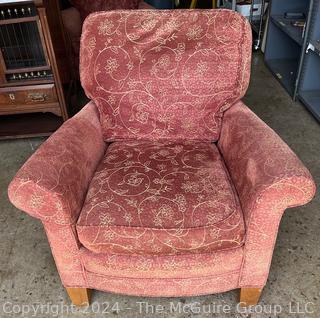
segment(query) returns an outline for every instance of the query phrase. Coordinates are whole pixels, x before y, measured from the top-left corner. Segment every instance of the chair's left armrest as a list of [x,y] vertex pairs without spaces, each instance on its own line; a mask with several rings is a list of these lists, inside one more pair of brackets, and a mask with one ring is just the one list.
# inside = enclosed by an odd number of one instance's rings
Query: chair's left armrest
[[75,223],[81,210],[88,186],[99,162],[105,151],[106,145],[103,140],[98,112],[93,102],[90,102],[76,115],[64,123],[51,137],[47,139],[22,167],[15,176],[9,187],[8,193],[10,200],[16,207],[45,222],[53,222],[59,224],[71,224]]
[[221,133],[218,145],[238,194],[242,208],[246,226],[245,257],[243,265],[243,274],[240,281],[243,286],[262,286],[266,280],[280,220],[285,209],[305,204],[313,198],[316,189],[314,181],[309,172],[298,158],[279,136],[242,103],[238,102],[225,112],[223,119]]

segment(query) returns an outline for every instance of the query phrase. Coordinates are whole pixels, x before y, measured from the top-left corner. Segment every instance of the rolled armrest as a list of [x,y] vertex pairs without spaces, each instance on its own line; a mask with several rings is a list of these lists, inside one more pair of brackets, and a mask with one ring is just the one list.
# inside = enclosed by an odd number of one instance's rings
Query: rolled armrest
[[73,224],[77,219],[82,206],[87,189],[98,164],[105,151],[106,145],[103,139],[97,109],[93,102],[90,102],[76,115],[61,126],[51,137],[47,139],[22,167],[18,172],[9,186],[8,194],[10,200],[16,207],[45,222],[53,222],[59,224]]
[[280,220],[285,209],[291,207],[305,204],[313,198],[316,189],[315,184],[308,170],[287,145],[282,141],[280,137],[240,101],[224,113],[222,128],[218,146],[221,152],[240,199],[246,226],[245,252],[240,283],[242,287],[264,286],[267,278]]
[[218,145],[239,195],[242,206],[244,210],[246,221],[250,218],[250,214],[257,203],[261,203],[262,197],[269,197],[269,199],[278,201],[281,196],[281,208],[302,205],[310,201],[313,197],[315,193],[315,184],[309,172],[298,158],[279,136],[240,101],[225,112],[223,119],[222,130]]

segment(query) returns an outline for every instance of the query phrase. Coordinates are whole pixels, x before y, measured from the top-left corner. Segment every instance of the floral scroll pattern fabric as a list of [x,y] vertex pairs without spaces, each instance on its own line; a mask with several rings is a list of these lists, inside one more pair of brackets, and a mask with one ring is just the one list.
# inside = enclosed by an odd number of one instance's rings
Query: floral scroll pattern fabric
[[126,255],[99,253],[90,252],[87,248],[82,248],[80,251],[82,261],[86,270],[99,275],[118,277],[156,279],[168,279],[177,277],[187,279],[202,276],[202,277],[215,276],[224,275],[222,274],[240,272],[243,253],[243,247],[239,248],[202,254],[201,253],[184,255],[164,255],[160,256],[140,255]]
[[280,219],[286,208],[304,204],[311,200],[315,192],[315,185],[309,172],[283,141],[239,100],[244,95],[249,81],[251,50],[251,30],[247,21],[235,12],[224,10],[162,11],[142,10],[93,13],[85,22],[82,37],[81,60],[81,79],[87,95],[93,100],[46,141],[18,172],[9,187],[9,198],[17,207],[42,220],[64,286],[99,289],[113,292],[149,296],[185,296],[206,294],[244,287],[263,287],[267,279]]
[[247,21],[239,15],[229,10],[163,10],[141,10],[137,11],[118,11],[94,13],[86,19],[82,36],[81,57],[81,82],[88,96],[95,102],[99,109],[103,133],[106,141],[135,139],[154,140],[217,140],[223,112],[244,95],[249,81],[251,53],[251,32]]
[[242,245],[244,236],[244,227],[241,208],[218,150],[214,144],[203,142],[186,142],[182,143],[133,141],[131,142],[116,142],[110,145],[90,185],[86,200],[77,224],[79,239],[85,247],[95,252],[126,254],[143,254],[162,255],[199,253],[238,247]]
[[242,260],[243,248],[240,248],[212,253],[201,254],[166,256],[138,256],[120,255],[100,254],[92,253],[85,249],[81,250],[81,258],[86,270],[87,286],[111,292],[144,296],[160,296],[165,297],[202,295],[203,294],[223,292],[238,287],[238,278]]
[[263,286],[266,282],[268,275],[279,224],[285,209],[308,203],[314,196],[316,189],[313,179],[309,172],[299,159],[282,139],[249,109],[242,102],[238,102],[225,112],[221,134],[218,145],[237,191],[240,200],[246,227],[246,239],[244,247],[244,260],[239,282],[240,286]]
[[91,180],[97,166],[105,152],[106,144],[103,142],[97,109],[91,101],[80,112],[67,122],[45,142],[38,149],[21,168],[10,184],[8,191],[9,198],[16,207],[25,211],[31,215],[44,221],[60,224],[75,224],[81,210],[86,193],[88,185]]

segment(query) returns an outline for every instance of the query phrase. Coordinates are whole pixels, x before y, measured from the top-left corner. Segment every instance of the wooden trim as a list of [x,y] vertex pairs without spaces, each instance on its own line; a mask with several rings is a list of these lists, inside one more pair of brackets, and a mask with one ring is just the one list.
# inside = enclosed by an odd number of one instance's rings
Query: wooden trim
[[28,109],[22,107],[25,105],[21,105],[19,108],[15,109],[11,109],[6,111],[1,110],[1,106],[0,109],[0,115],[12,115],[19,114],[36,113],[40,113],[38,112],[45,113],[52,113],[56,115],[57,116],[61,117],[61,110],[58,103],[52,103],[48,104],[41,104],[36,107]]
[[[43,49],[46,61],[47,66],[51,67],[50,66],[50,60],[48,52],[48,46],[47,48],[46,43],[42,28],[42,24],[39,16],[37,16],[37,20],[36,21],[38,28],[41,44]],[[47,36],[49,35],[47,34],[46,34]]]
[[44,84],[42,85],[35,85],[19,86],[12,89],[12,90],[9,88],[0,87],[0,93],[12,91],[23,91],[27,90],[42,89],[50,89],[54,88],[54,84]]
[[73,304],[77,306],[87,306],[90,304],[91,290],[86,288],[66,288],[66,290]]
[[31,22],[35,22],[37,20],[37,16],[33,16],[31,17],[14,18],[10,19],[0,20],[0,25],[15,24],[20,23]]
[[263,288],[241,288],[240,295],[240,305],[241,307],[245,307],[253,305],[256,305],[259,301],[261,295],[262,289]]
[[31,67],[15,69],[11,69],[9,70],[7,69],[5,73],[8,74],[20,73],[27,72],[32,72],[43,71],[50,70],[50,66],[48,65],[45,66]]
[[5,74],[6,74],[6,66],[4,62],[4,59],[1,48],[0,49],[0,84],[3,84],[7,82]]
[[[0,8],[3,6],[7,6],[9,4],[14,4],[14,2],[8,1],[2,1],[0,4]],[[24,2],[23,0],[23,4],[31,4],[36,1],[28,0],[30,1],[25,0]],[[18,2],[17,0],[16,2]]]
[[52,43],[52,41],[45,8],[41,7],[38,7],[39,16],[41,24],[43,28],[43,30],[46,35],[45,39],[46,45],[51,63],[52,70],[55,80],[56,88],[58,97],[60,104],[63,119],[66,120],[68,119],[68,115],[66,105],[63,88],[62,86],[56,59]]
[[12,81],[5,83],[1,84],[0,87],[8,87],[6,88],[13,87],[23,86],[25,87],[31,85],[31,86],[34,85],[49,84],[54,83],[54,80],[52,79],[45,79],[41,80],[22,80]]
[[[50,33],[52,45],[54,49],[55,56],[59,72],[62,85],[70,85],[71,82],[77,79],[75,72],[74,61],[73,52],[71,47],[72,43],[67,41],[65,29],[62,19],[61,10],[59,1],[51,0],[44,0],[44,6],[46,9],[46,16],[49,28],[51,31]],[[68,102],[67,98],[65,102]]]

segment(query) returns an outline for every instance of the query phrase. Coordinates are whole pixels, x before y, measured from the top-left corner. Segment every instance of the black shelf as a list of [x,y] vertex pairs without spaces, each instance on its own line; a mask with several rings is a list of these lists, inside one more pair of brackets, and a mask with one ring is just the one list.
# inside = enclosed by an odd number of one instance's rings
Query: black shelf
[[281,84],[287,91],[290,95],[293,95],[296,76],[298,64],[298,61],[295,59],[273,59],[269,60],[264,61],[270,70],[279,81]]
[[[320,0],[271,0],[269,15],[269,20],[266,45],[265,54],[265,61],[274,75],[275,75],[294,100],[296,99],[302,74],[307,43],[310,39],[310,29],[312,17],[312,13],[314,10],[314,3]],[[301,18],[287,18],[291,13],[295,13]],[[298,24],[303,24],[303,27],[295,26]],[[313,87],[306,90],[313,90]],[[308,55],[314,55],[312,52]],[[303,23],[296,23],[298,22],[305,22]]]
[[[265,62],[271,71],[294,100],[298,97],[301,102],[305,104],[307,109],[320,121],[320,22],[320,0],[271,0],[271,4],[270,11],[265,55]],[[302,13],[307,19],[289,19],[285,18],[287,13]],[[297,21],[305,21],[305,27],[297,27],[292,24]],[[308,46],[309,42],[312,46]]]
[[299,93],[299,97],[300,99],[313,115],[320,121],[320,90],[314,90],[310,91],[300,91]]
[[[311,0],[312,6],[312,11],[310,15],[309,24],[310,25],[307,39],[307,48],[304,53],[304,57],[302,66],[301,71],[301,77],[299,82],[298,91],[298,96],[299,98],[310,112],[314,115],[317,120],[320,121],[320,40],[320,0]],[[309,46],[308,43],[312,44],[312,47]]]
[[282,16],[276,15],[275,16],[271,16],[271,21],[281,30],[299,45],[302,46],[303,44],[303,28],[294,26],[293,27],[292,23],[298,20],[294,19],[287,19]]

